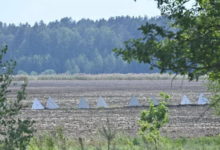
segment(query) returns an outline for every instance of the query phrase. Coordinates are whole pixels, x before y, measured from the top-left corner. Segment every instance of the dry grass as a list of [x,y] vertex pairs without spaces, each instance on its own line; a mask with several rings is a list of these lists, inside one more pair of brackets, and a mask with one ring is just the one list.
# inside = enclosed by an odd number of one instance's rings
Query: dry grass
[[[166,74],[154,73],[152,74],[75,74],[71,75],[67,74],[46,75],[16,75],[14,76],[14,80],[18,81],[26,79],[31,80],[165,80],[174,78],[175,74]],[[175,77],[177,79],[187,79],[187,76],[181,76],[179,75]],[[201,77],[204,78],[206,77]]]

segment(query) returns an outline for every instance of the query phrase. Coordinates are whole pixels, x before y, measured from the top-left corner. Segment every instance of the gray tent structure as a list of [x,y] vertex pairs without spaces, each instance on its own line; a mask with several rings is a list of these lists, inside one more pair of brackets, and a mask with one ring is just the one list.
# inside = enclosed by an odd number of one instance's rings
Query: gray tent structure
[[204,105],[209,103],[208,99],[206,97],[205,98],[203,93],[202,92],[199,96],[198,103],[200,105]]
[[46,104],[46,108],[49,109],[58,109],[59,107],[54,100],[55,99],[53,99],[50,97],[49,97]]
[[82,109],[86,109],[90,108],[88,103],[87,102],[84,98],[81,98],[79,103],[78,108]]
[[103,108],[101,107],[106,108],[108,107],[108,106],[104,99],[105,98],[99,97],[97,103],[97,107],[99,108]]
[[179,104],[184,105],[191,104],[191,102],[187,96],[185,95],[184,95],[181,100],[181,103]]
[[153,96],[151,96],[151,99],[153,103],[155,106],[159,105],[159,101]]
[[141,106],[138,100],[135,96],[133,96],[130,101],[128,106]]
[[44,107],[41,103],[37,98],[35,98],[32,105],[32,109],[35,110],[40,110],[44,109]]

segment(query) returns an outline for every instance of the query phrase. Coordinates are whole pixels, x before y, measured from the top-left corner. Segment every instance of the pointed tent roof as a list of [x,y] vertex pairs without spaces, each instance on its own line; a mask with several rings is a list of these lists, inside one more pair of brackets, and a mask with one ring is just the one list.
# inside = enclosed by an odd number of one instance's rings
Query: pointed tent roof
[[84,98],[81,98],[79,103],[78,108],[89,108],[89,104],[87,102]]
[[159,101],[153,96],[151,96],[151,99],[153,103],[155,106],[159,105]]
[[32,105],[32,109],[36,110],[40,110],[45,108],[44,107],[41,103],[37,98],[35,98]]
[[99,97],[97,103],[97,107],[102,107],[107,108],[108,106],[104,99],[105,98]]
[[46,104],[46,108],[51,109],[58,109],[59,107],[54,100],[55,99],[53,99],[50,97],[49,97]]
[[138,100],[134,95],[130,100],[129,105],[130,106],[140,106],[140,104]]
[[181,100],[181,105],[184,105],[191,104],[191,102],[187,96],[185,95],[184,95]]
[[208,104],[209,101],[208,100],[205,96],[204,98],[204,94],[202,92],[199,96],[198,103],[199,104],[201,105]]

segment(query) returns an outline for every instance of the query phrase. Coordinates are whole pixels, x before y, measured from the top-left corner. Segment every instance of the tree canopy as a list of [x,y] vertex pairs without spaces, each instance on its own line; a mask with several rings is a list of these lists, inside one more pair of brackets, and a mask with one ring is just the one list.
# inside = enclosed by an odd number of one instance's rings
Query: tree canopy
[[118,47],[122,47],[125,40],[141,36],[141,32],[137,30],[140,26],[146,22],[154,23],[166,26],[166,19],[162,17],[148,19],[147,17],[140,17],[136,18],[132,17],[117,17],[113,18],[109,18],[108,20],[102,19],[95,21],[87,19],[82,19],[76,22],[70,18],[63,18],[59,21],[55,21],[45,24],[43,21],[35,23],[34,25],[24,24],[17,25],[0,23],[0,45],[4,45],[7,44],[10,50],[7,54],[7,57],[16,61],[17,62],[16,71],[18,73],[27,73],[32,74],[41,73],[45,74],[54,72],[59,73],[90,73],[94,74],[99,73],[139,73],[152,72],[146,64],[139,64],[135,61],[130,64],[124,62],[121,58],[117,58],[112,51],[113,48]]
[[184,75],[188,75],[190,80],[197,79],[202,75],[207,75],[213,79],[220,79],[220,1],[218,0],[156,0],[162,15],[166,17],[169,21],[169,27],[159,26],[161,25],[147,23],[139,28],[143,34],[142,38],[135,39],[131,39],[125,42],[124,48],[113,49],[117,54],[122,56],[124,60],[130,62],[134,60],[141,62],[150,64],[152,68],[158,68],[162,73],[167,72]]

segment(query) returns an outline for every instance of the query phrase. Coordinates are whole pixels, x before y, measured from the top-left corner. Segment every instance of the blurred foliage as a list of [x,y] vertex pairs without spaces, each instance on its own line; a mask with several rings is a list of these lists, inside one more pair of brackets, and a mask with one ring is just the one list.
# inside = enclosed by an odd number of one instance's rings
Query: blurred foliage
[[139,133],[143,138],[144,142],[148,145],[150,144],[148,143],[153,143],[155,147],[155,150],[157,150],[159,147],[162,140],[162,138],[160,134],[160,131],[161,127],[167,123],[168,123],[168,108],[165,101],[167,101],[170,97],[169,95],[165,93],[161,93],[160,96],[161,96],[163,100],[156,106],[153,104],[153,102],[150,103],[149,110],[146,110],[141,113],[141,115],[140,119],[138,123],[140,127]]
[[0,138],[0,143],[1,149],[8,150],[15,150],[17,149],[22,150],[26,150],[26,148],[32,136],[34,131],[33,126],[34,121],[27,119],[20,118],[19,115],[21,112],[22,106],[21,101],[25,99],[26,98],[26,94],[25,92],[27,84],[27,80],[24,80],[24,84],[22,85],[20,90],[17,92],[17,96],[14,100],[13,98],[12,100],[8,98],[8,94],[10,93],[9,86],[11,85],[12,79],[13,70],[15,66],[15,62],[14,61],[5,59],[5,57],[7,50],[7,46],[3,48],[2,48],[0,52],[0,67],[1,71],[0,76]]
[[211,99],[210,104],[211,107],[214,108],[216,114],[219,115],[220,115],[220,108],[219,110],[220,106],[220,80],[209,80],[208,84],[207,84],[209,92],[211,92],[212,95],[210,99]]
[[189,80],[198,80],[200,76],[207,75],[215,79],[219,79],[220,65],[220,2],[217,0],[194,0],[196,1],[188,0],[156,0],[162,16],[166,16],[169,21],[169,28],[155,24],[149,23],[148,22],[140,27],[139,30],[142,31],[143,37],[136,39],[131,39],[125,42],[125,48],[114,49],[114,52],[128,62],[135,60],[140,62],[149,64],[153,68],[158,68],[161,73],[168,72],[184,75],[188,75]]

